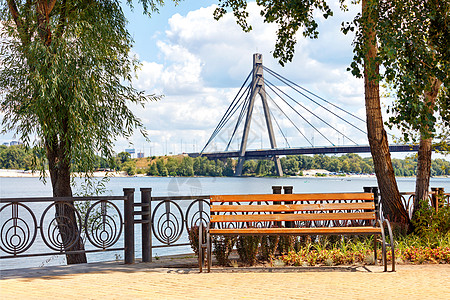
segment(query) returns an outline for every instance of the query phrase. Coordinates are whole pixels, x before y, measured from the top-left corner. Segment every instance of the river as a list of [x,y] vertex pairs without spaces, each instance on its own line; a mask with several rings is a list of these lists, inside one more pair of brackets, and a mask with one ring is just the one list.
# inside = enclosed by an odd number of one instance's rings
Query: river
[[[136,188],[136,201],[139,201],[139,188],[152,188],[152,196],[200,195],[223,194],[243,194],[272,193],[271,185],[294,186],[294,193],[308,193],[349,192],[362,192],[364,186],[377,186],[376,179],[372,177],[302,177],[268,178],[201,177],[189,178],[178,177],[174,178],[150,177],[113,177],[106,184],[106,195],[123,195],[123,188]],[[0,178],[0,198],[39,197],[51,197],[51,185],[49,181],[45,184],[37,178]],[[64,264],[64,257],[60,256],[40,257],[16,259],[0,259],[0,269],[5,269],[21,267],[33,267]],[[161,248],[153,252],[159,256],[185,253],[191,250],[187,245],[183,247]],[[123,258],[123,253],[102,252],[88,255],[88,261],[110,260],[120,256]],[[397,178],[398,185],[401,192],[413,192],[415,187],[415,178]],[[450,192],[450,178],[432,178],[430,187],[443,187],[446,192]],[[140,257],[140,246],[136,245],[136,256]],[[79,184],[81,179],[75,181]]]

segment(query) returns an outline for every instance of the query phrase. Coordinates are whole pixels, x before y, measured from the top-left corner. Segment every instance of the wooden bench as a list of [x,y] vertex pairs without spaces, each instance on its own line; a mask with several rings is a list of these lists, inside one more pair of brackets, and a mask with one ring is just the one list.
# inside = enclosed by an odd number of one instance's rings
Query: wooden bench
[[[211,266],[211,235],[233,235],[237,236],[254,235],[376,235],[381,237],[382,255],[385,272],[387,269],[386,248],[390,246],[392,253],[392,271],[395,271],[395,265],[394,246],[392,232],[389,222],[379,218],[378,206],[375,201],[373,193],[331,193],[323,194],[316,193],[312,194],[267,194],[245,195],[216,195],[210,196],[210,221],[206,229],[206,243],[203,236],[204,229],[202,224],[199,233],[199,268],[201,273],[204,262],[209,273]],[[374,247],[375,263],[377,263],[377,238],[374,237]],[[390,243],[386,242],[384,226],[388,228]],[[203,248],[207,249],[205,258]]]

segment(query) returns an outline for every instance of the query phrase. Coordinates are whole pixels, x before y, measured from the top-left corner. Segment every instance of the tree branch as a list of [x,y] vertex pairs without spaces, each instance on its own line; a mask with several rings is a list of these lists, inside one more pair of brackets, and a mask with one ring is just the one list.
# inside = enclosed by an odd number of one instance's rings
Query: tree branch
[[8,3],[9,9],[14,21],[19,29],[19,26],[21,29],[22,25],[22,21],[21,21],[17,6],[15,0],[8,0]]
[[57,0],[50,0],[47,5],[47,17],[50,14],[53,9],[55,5]]

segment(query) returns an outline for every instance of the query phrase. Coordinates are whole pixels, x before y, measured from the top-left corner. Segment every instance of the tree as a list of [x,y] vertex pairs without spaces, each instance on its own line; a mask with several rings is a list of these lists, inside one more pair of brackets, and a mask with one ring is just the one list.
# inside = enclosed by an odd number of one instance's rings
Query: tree
[[254,174],[256,170],[257,166],[257,162],[254,160],[246,160],[244,163],[243,170],[243,174],[248,175]]
[[417,1],[409,0],[403,1],[393,0],[380,3],[380,28],[379,32],[380,52],[386,71],[385,79],[394,91],[396,98],[390,110],[395,115],[389,119],[391,126],[395,125],[402,129],[404,141],[410,141],[419,142],[418,161],[414,210],[419,209],[419,201],[427,198],[428,194],[431,170],[432,139],[448,139],[448,128],[450,128],[450,100],[448,92],[450,80],[450,55],[449,51],[450,37],[450,3],[446,1],[431,0],[427,1]]
[[193,159],[190,157],[184,157],[180,164],[178,168],[178,175],[183,176],[193,176],[194,174],[193,163]]
[[136,161],[134,160],[129,160],[125,162],[121,165],[121,170],[125,172],[126,172],[126,174],[130,176],[134,176],[136,173]]
[[160,176],[168,176],[168,171],[165,165],[164,159],[160,158],[156,160],[156,164],[158,173]]
[[118,154],[117,156],[119,157],[121,163],[124,163],[131,159],[131,154],[127,152],[124,151],[119,153]]
[[223,171],[223,175],[229,177],[234,176],[234,169],[233,160],[231,158],[227,158],[227,159],[224,165]]
[[[114,140],[120,136],[128,138],[136,127],[144,133],[141,121],[127,108],[129,103],[143,105],[146,101],[156,99],[133,88],[131,84],[132,74],[137,66],[137,60],[129,56],[132,40],[126,28],[126,21],[119,2],[82,0],[78,1],[68,0],[6,0],[0,12],[2,26],[0,54],[1,58],[0,69],[1,109],[4,114],[2,123],[5,131],[14,131],[26,145],[34,148],[47,157],[54,198],[72,196],[70,173],[73,166],[89,174],[95,167],[95,154],[100,151],[103,157],[112,157]],[[64,215],[58,216],[61,238],[63,242],[74,233],[61,230],[66,222],[76,224],[75,213],[65,211]],[[149,14],[162,0],[142,0],[144,11]],[[86,261],[85,255],[67,255],[68,264]],[[70,250],[79,250],[84,246],[80,243]]]
[[[368,136],[385,214],[391,221],[405,224],[409,224],[409,218],[402,204],[391,161],[387,137],[383,124],[379,92],[379,63],[377,57],[377,49],[376,28],[378,16],[377,11],[377,0],[362,0],[362,11],[352,24],[343,28],[344,32],[358,28],[355,44],[355,57],[351,65],[353,74],[360,77],[364,75],[365,89],[365,99]],[[274,52],[274,57],[278,58],[281,65],[292,60],[294,53],[294,47],[296,43],[296,32],[302,28],[304,37],[317,38],[319,33],[317,29],[318,25],[314,18],[316,10],[326,18],[334,15],[327,3],[323,0],[299,1],[283,1],[279,0],[265,1],[256,1],[262,7],[261,14],[267,23],[278,23],[277,40]],[[231,8],[239,23],[245,32],[252,29],[246,22],[247,13],[246,9],[247,1],[219,0],[219,7],[215,12],[215,18],[220,19],[226,12],[226,8]],[[345,10],[344,0],[340,0],[341,8]],[[361,74],[359,66],[363,65],[363,73]]]
[[157,164],[153,162],[151,162],[148,170],[147,173],[148,176],[156,176],[160,175],[158,171]]

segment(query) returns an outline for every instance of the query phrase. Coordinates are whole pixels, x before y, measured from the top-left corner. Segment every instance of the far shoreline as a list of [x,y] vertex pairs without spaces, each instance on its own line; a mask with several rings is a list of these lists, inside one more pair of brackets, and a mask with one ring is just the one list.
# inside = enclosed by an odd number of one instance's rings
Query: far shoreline
[[[279,178],[376,178],[375,174],[355,174],[333,175],[328,174],[323,171],[325,170],[305,170],[303,176],[298,175],[281,177]],[[0,178],[40,178],[42,174],[38,171],[33,172],[30,170],[26,170],[0,169]],[[111,177],[122,177],[127,178],[138,177],[161,178],[165,178],[161,176],[149,176],[142,174],[138,174],[131,176],[127,175],[124,171],[116,172],[110,172],[101,171],[97,172],[93,172],[93,178],[102,178],[106,176]],[[450,178],[449,174],[442,176],[434,176],[431,178]],[[186,177],[210,177],[208,176],[173,176],[182,178]],[[397,178],[413,178],[416,176],[397,176]],[[248,176],[250,178],[266,178],[263,176]],[[49,177],[49,173],[47,169],[45,177]],[[76,177],[80,177],[79,174],[74,173],[73,175]],[[225,175],[220,177],[226,177]],[[243,176],[243,178],[247,177],[247,176]],[[320,174],[322,175],[315,175]]]

